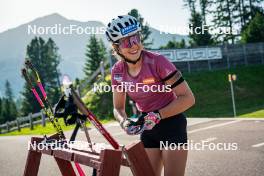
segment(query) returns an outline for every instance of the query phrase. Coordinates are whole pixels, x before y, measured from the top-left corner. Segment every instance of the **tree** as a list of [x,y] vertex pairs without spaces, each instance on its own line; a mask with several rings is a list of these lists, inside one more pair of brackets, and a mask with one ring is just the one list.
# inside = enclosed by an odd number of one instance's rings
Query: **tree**
[[85,52],[86,60],[85,65],[83,70],[86,76],[89,77],[100,67],[100,62],[106,60],[106,53],[107,53],[106,49],[102,40],[98,41],[98,40],[95,35],[92,35],[90,38],[89,42],[86,47],[86,54]]
[[17,119],[16,118],[18,114],[15,102],[13,98],[13,92],[10,84],[8,80],[7,80],[5,84],[5,95],[3,99],[1,99],[0,108],[1,108],[0,112],[1,116],[0,120],[2,124],[3,123],[7,121],[11,121],[15,119]]
[[34,96],[31,91],[31,88],[26,84],[24,84],[23,91],[22,93],[21,91],[22,96],[21,109],[21,114],[25,116],[26,114],[27,116],[29,112],[34,113],[39,112],[41,108],[40,107],[36,101],[36,100]]
[[[27,57],[37,69],[42,80],[43,86],[46,91],[49,98],[51,104],[55,104],[59,97],[60,87],[58,79],[60,74],[57,68],[59,64],[60,60],[58,53],[58,48],[55,43],[50,37],[46,43],[41,37],[35,37],[30,43],[27,47]],[[36,102],[35,98],[27,84],[25,83],[22,95],[23,96],[21,106],[21,111],[24,116],[31,112],[31,113],[40,112],[40,107]],[[40,95],[42,94],[38,91]],[[31,72],[28,73],[31,74]]]
[[256,42],[264,42],[264,30],[263,32],[264,26],[264,14],[258,13],[257,13],[254,18],[250,21],[248,26],[245,29],[242,34],[242,39],[241,39],[243,43]]
[[150,41],[148,40],[150,36],[151,33],[149,25],[147,24],[148,23],[144,24],[144,19],[139,13],[137,9],[133,9],[127,14],[132,16],[134,17],[138,20],[141,25],[142,30],[141,35],[142,33],[142,42],[145,48],[149,48],[152,45],[153,41],[154,40]]
[[107,57],[107,50],[102,39],[99,40],[99,47],[100,45],[99,49],[100,47],[99,53],[102,58],[102,62],[103,60],[105,62],[107,58],[106,55]]
[[17,116],[18,114],[17,109],[13,96],[13,92],[10,84],[8,80],[7,79],[5,86],[5,96],[8,101],[6,101],[6,106],[9,106],[9,114],[7,114],[8,121],[9,120],[14,120]]
[[[189,20],[189,27],[190,31],[189,36],[191,40],[189,42],[191,46],[198,46],[209,45],[213,43],[212,37],[209,33],[208,31],[208,27],[206,25],[206,17],[207,9],[210,3],[208,0],[200,0],[200,5],[201,13],[198,12],[196,8],[196,0],[184,0],[184,6],[189,8],[191,14],[191,18]],[[181,44],[185,47],[185,43]],[[204,29],[206,30],[201,30]]]
[[207,10],[209,3],[209,1],[207,0],[200,0],[199,3],[200,3],[201,13],[202,18],[203,22],[203,24],[206,24],[206,18]]
[[195,13],[196,12],[196,8],[194,7],[196,7],[195,2],[196,4],[196,0],[184,0],[184,6],[189,8],[189,9],[191,13]]
[[11,86],[8,80],[6,80],[5,87],[5,94],[6,98],[10,99],[8,100],[13,100],[13,93],[11,87]]
[[41,66],[45,69],[45,73],[42,77],[43,83],[45,83],[45,87],[48,94],[50,100],[53,104],[57,102],[60,97],[60,87],[61,87],[59,78],[61,74],[58,68],[58,66],[60,62],[60,57],[58,54],[58,48],[55,43],[51,38],[49,38],[44,47],[45,48],[43,56],[44,56],[42,64],[44,64]]
[[186,46],[185,40],[183,39],[179,42],[176,41],[175,38],[173,40],[168,42],[165,46],[161,46],[160,49],[172,49],[181,48],[185,48]]
[[2,114],[3,107],[2,103],[3,104],[2,102],[2,98],[0,96],[0,123],[3,123],[4,121]]
[[[213,26],[217,28],[224,28],[228,27],[230,31],[230,32],[225,33],[223,32],[219,34],[214,35],[213,38],[217,41],[223,43],[230,43],[234,44],[235,42],[240,40],[241,36],[240,34],[244,31],[248,24],[256,14],[258,12],[262,13],[263,12],[263,8],[261,4],[262,0],[209,0],[209,6],[211,6],[211,9],[209,10],[213,16],[213,20],[212,21]],[[235,34],[234,31],[238,31]]]
[[6,98],[4,98],[3,101],[2,105],[3,109],[2,114],[3,123],[8,122],[6,121],[11,121],[12,117],[10,119],[10,108],[11,110],[10,101]]
[[[214,34],[206,34],[205,40],[210,41],[209,43],[230,43],[234,44],[236,42],[240,41],[241,37],[241,34],[248,25],[248,24],[257,13],[264,13],[263,6],[263,0],[199,0],[199,5],[197,0],[184,0],[184,6],[190,10],[191,15],[191,19],[197,18],[198,19],[205,25],[209,24],[211,26],[218,32]],[[205,19],[208,14],[210,14],[210,18]],[[196,8],[200,6],[200,11]],[[198,18],[198,13],[202,16]],[[209,40],[209,35],[212,35],[210,40]],[[198,44],[192,43],[190,45],[196,45]],[[206,20],[211,19],[211,22]],[[193,37],[198,37],[197,35]],[[190,41],[193,42],[193,40]]]
[[[210,4],[212,4],[213,10],[210,10],[211,13],[213,18],[212,23],[213,26],[217,29],[220,31],[216,34],[212,37],[216,40],[214,41],[225,43],[225,42],[234,43],[236,35],[233,33],[235,25],[239,20],[238,19],[238,11],[237,4],[236,0],[211,0]],[[228,31],[224,30],[228,28]]]
[[186,48],[186,44],[184,39],[182,39],[179,44],[179,48]]
[[254,18],[257,13],[263,13],[263,7],[261,3],[263,3],[263,0],[248,0],[248,6],[247,4],[248,10],[248,15],[249,13],[248,18],[249,16],[248,21],[249,21]]
[[[191,14],[191,18],[189,22],[191,31],[189,34],[190,39],[192,39],[189,42],[191,46],[200,46],[209,45],[213,44],[213,40],[210,38],[212,37],[206,29],[206,26],[203,26],[203,23],[201,14],[197,12],[195,12]],[[204,29],[205,29],[205,30],[201,30]]]
[[170,41],[164,46],[162,46],[158,49],[172,49],[176,48],[174,41]]

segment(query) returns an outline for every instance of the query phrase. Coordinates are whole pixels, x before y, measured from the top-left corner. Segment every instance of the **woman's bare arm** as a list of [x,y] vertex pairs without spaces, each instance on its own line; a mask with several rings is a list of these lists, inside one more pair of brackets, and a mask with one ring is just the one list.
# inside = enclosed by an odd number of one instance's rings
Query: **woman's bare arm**
[[[175,99],[169,104],[165,107],[159,110],[159,114],[160,113],[162,118],[166,118],[174,115],[177,114],[181,113],[185,111],[191,107],[195,104],[195,98],[193,94],[186,81],[184,81],[172,89],[172,91],[176,94],[177,98]],[[175,74],[173,77],[166,81],[166,84],[172,85],[174,83],[178,80],[181,75],[179,75]]]
[[121,123],[122,122],[127,118],[127,115],[125,111],[126,94],[125,92],[119,92],[115,90],[113,92],[113,103],[114,107],[113,112],[115,117],[117,121]]

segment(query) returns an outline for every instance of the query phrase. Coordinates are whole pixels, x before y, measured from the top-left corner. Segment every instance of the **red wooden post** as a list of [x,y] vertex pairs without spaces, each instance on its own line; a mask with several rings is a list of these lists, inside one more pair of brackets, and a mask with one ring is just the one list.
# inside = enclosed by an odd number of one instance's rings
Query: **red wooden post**
[[28,154],[25,168],[24,172],[24,176],[37,176],[39,168],[41,156],[42,154],[38,152],[34,151],[29,151]]
[[155,174],[145,150],[143,145],[142,142],[138,142],[129,145],[124,148],[124,153],[129,162],[132,173],[136,176],[155,176]]
[[100,155],[100,159],[102,163],[99,170],[97,170],[98,175],[101,176],[119,176],[120,169],[121,163],[122,151],[120,150],[104,149],[106,150],[101,151]]
[[[42,153],[38,152],[32,148],[32,146],[30,146],[25,167],[24,174],[24,176],[37,176],[39,168],[41,157]],[[34,145],[34,141],[35,143],[36,141],[35,145],[36,144],[41,141],[41,138],[37,138],[33,137],[31,139],[31,144]]]
[[[75,172],[70,161],[72,160],[73,154],[68,150],[54,150],[53,153],[54,159],[55,159],[58,166],[62,175],[65,176],[76,176]],[[49,139],[58,139],[59,137],[59,135],[57,133],[49,137]]]
[[54,157],[59,167],[60,171],[63,176],[76,176],[76,175],[73,168],[71,164],[71,162],[55,157]]

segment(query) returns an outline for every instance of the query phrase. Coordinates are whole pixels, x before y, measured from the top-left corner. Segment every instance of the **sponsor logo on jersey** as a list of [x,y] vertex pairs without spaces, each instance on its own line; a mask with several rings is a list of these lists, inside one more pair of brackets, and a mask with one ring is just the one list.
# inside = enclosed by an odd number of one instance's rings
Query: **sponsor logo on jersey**
[[148,77],[150,78],[143,79],[143,83],[146,84],[150,84],[155,83],[155,78],[153,77]]
[[165,68],[166,75],[170,75],[173,71],[174,70],[166,69]]
[[122,81],[122,74],[114,74],[114,80],[116,80],[118,82]]

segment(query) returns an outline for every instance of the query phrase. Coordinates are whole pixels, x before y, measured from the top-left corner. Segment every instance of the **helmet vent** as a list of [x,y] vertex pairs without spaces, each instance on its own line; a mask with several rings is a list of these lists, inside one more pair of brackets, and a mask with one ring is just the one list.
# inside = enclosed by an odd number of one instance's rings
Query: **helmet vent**
[[129,26],[129,23],[127,22],[124,23],[126,24],[124,25]]
[[119,31],[114,25],[113,30],[115,30],[116,32],[120,32]]
[[112,38],[113,37],[117,37],[119,35],[113,34],[111,33]]
[[111,39],[108,32],[106,31],[107,38],[111,40]]
[[130,23],[133,24],[134,24],[133,20],[131,19],[129,19]]
[[122,29],[123,27],[121,23],[117,23],[118,27]]

